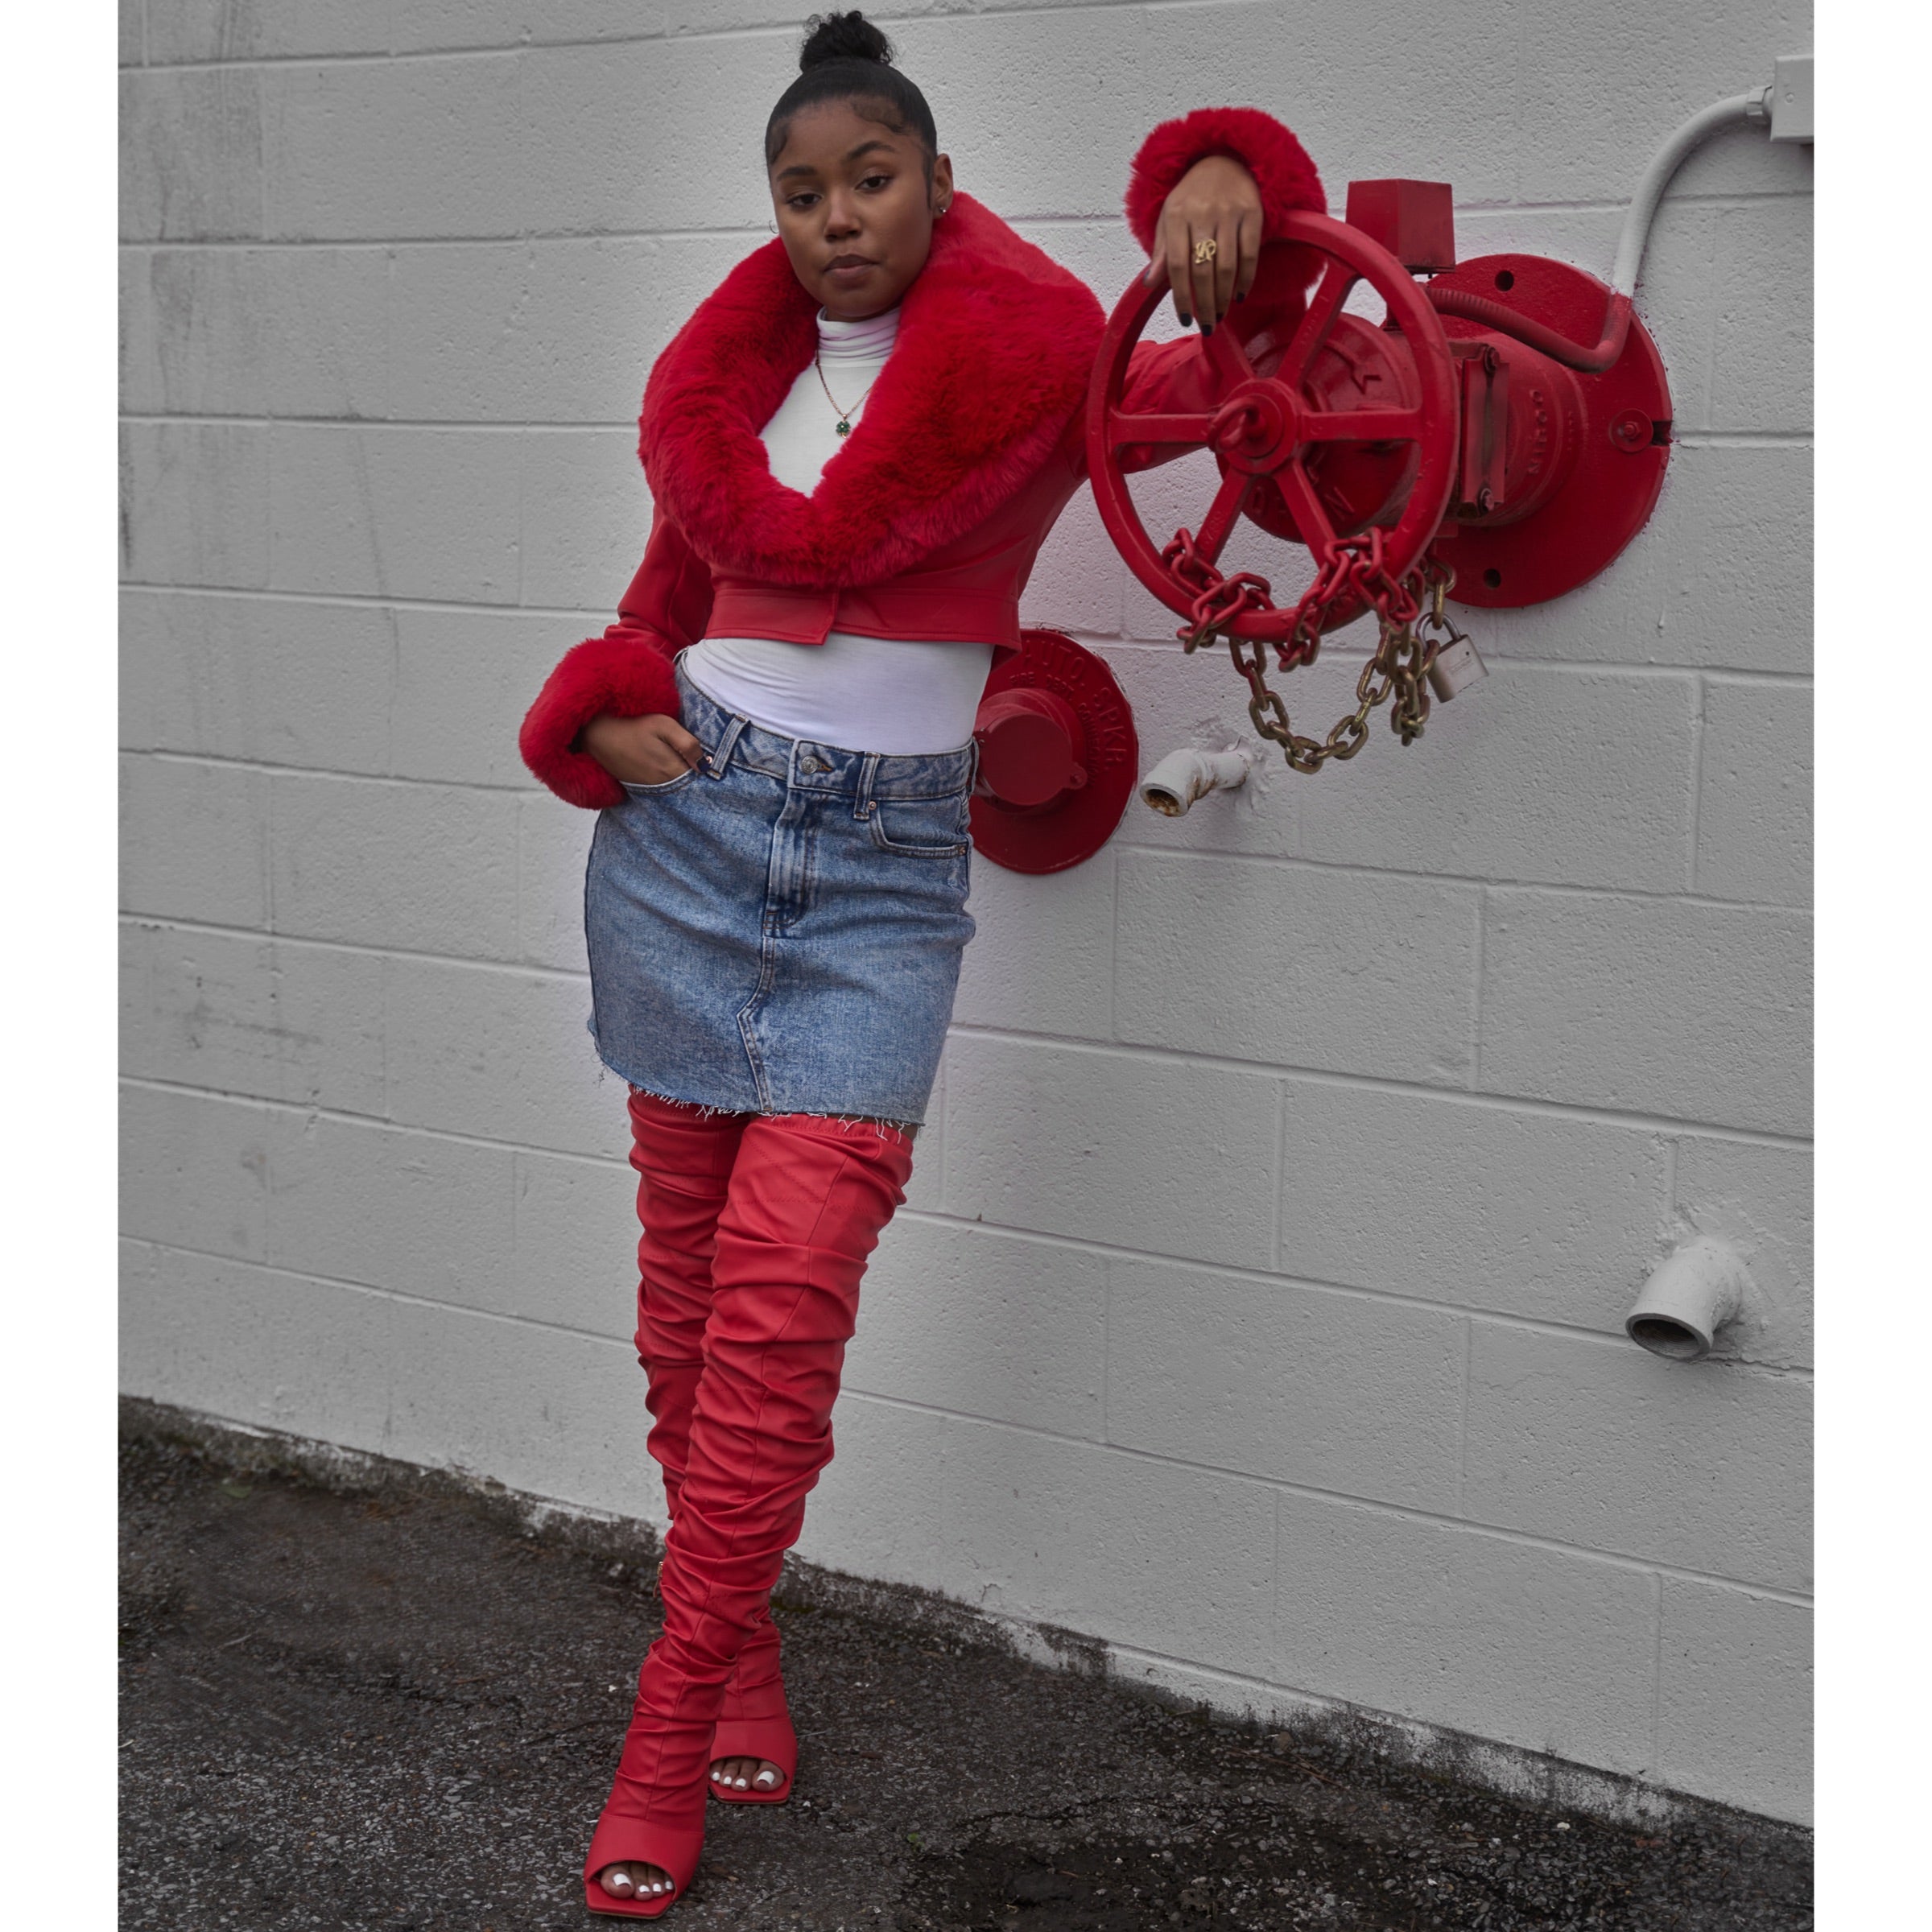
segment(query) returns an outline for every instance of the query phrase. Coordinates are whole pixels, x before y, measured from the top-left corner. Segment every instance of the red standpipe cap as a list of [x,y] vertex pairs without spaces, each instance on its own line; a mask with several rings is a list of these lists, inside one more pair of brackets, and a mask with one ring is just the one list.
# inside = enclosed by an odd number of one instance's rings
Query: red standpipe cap
[[1098,852],[1118,824],[1137,778],[1138,746],[1130,708],[1108,667],[1100,658],[1057,632],[1030,628],[1021,633],[1021,650],[1005,658],[992,675],[976,721],[975,737],[980,749],[980,776],[970,804],[976,852],[1009,869],[1037,874],[1069,869]]
[[986,793],[1008,809],[1033,810],[1048,806],[1063,793],[1086,783],[1084,736],[1076,712],[1063,697],[1038,687],[1001,691],[983,701],[974,732],[981,748],[980,780]]

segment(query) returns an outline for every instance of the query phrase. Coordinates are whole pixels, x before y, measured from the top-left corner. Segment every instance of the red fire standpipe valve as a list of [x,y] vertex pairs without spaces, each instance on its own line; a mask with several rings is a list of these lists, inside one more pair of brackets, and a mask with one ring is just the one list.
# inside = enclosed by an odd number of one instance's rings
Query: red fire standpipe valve
[[995,666],[978,712],[974,736],[980,755],[979,773],[970,807],[975,847],[979,852],[1010,869],[1039,874],[1067,869],[1092,857],[1115,831],[1133,791],[1139,753],[1131,710],[1109,668],[1100,658],[1056,631],[1023,630],[1019,649]]

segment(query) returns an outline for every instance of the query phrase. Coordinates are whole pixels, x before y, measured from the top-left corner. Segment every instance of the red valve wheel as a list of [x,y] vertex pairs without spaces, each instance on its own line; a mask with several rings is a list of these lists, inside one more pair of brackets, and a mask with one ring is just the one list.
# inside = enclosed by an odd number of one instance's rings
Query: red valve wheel
[[[1444,328],[1418,285],[1394,257],[1362,232],[1323,216],[1298,211],[1286,216],[1279,242],[1311,247],[1327,258],[1321,278],[1277,362],[1267,356],[1257,367],[1225,321],[1202,345],[1217,391],[1212,406],[1195,412],[1131,412],[1121,407],[1129,360],[1145,327],[1167,292],[1136,280],[1115,306],[1097,355],[1085,415],[1089,466],[1096,500],[1112,540],[1141,582],[1181,616],[1191,617],[1197,589],[1170,568],[1144,526],[1129,493],[1118,452],[1128,445],[1197,445],[1215,451],[1224,477],[1194,539],[1196,555],[1213,564],[1245,510],[1268,528],[1283,510],[1320,567],[1344,535],[1307,466],[1310,451],[1323,444],[1413,444],[1414,477],[1384,542],[1385,568],[1395,580],[1414,568],[1440,526],[1455,477],[1459,415],[1456,374]],[[1364,281],[1381,295],[1414,370],[1414,393],[1384,404],[1328,407],[1311,382],[1311,365],[1332,335],[1351,290]],[[1244,641],[1286,642],[1294,612],[1265,604],[1235,615],[1224,628]],[[1361,613],[1361,605],[1336,608],[1325,628],[1336,628]],[[1273,486],[1269,508],[1251,501],[1264,479]]]

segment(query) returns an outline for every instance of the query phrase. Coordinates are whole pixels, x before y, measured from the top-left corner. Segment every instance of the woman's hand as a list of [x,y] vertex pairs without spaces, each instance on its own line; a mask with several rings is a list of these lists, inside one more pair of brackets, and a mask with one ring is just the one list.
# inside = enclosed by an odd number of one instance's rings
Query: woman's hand
[[583,749],[622,783],[656,786],[669,782],[700,762],[704,748],[675,717],[662,712],[625,717],[607,711],[595,716],[580,733]]
[[[1150,286],[1168,285],[1174,291],[1177,316],[1184,326],[1198,317],[1204,336],[1225,317],[1232,301],[1244,298],[1254,282],[1264,223],[1260,195],[1253,177],[1242,163],[1229,156],[1210,155],[1195,163],[1169,195],[1159,217],[1152,258],[1142,279]],[[1197,259],[1203,244],[1212,243],[1208,260]]]

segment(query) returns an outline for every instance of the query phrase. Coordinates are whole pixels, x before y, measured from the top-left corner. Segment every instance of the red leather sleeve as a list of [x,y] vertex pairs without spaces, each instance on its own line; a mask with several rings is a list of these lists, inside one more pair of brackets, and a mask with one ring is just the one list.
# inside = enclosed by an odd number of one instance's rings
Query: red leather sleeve
[[620,602],[618,622],[572,649],[553,670],[526,716],[518,737],[525,764],[540,781],[568,803],[591,810],[615,806],[626,796],[620,782],[576,744],[584,727],[604,711],[629,717],[661,712],[676,716],[681,709],[671,659],[704,634],[712,598],[710,575],[671,519],[657,514],[642,563]]
[[1284,125],[1257,108],[1203,108],[1157,126],[1143,142],[1132,164],[1125,207],[1130,229],[1143,250],[1151,251],[1158,218],[1167,197],[1195,162],[1210,155],[1228,155],[1247,167],[1260,189],[1264,221],[1263,242],[1280,238],[1282,217],[1294,210],[1325,213],[1327,201],[1317,171],[1297,137]]

